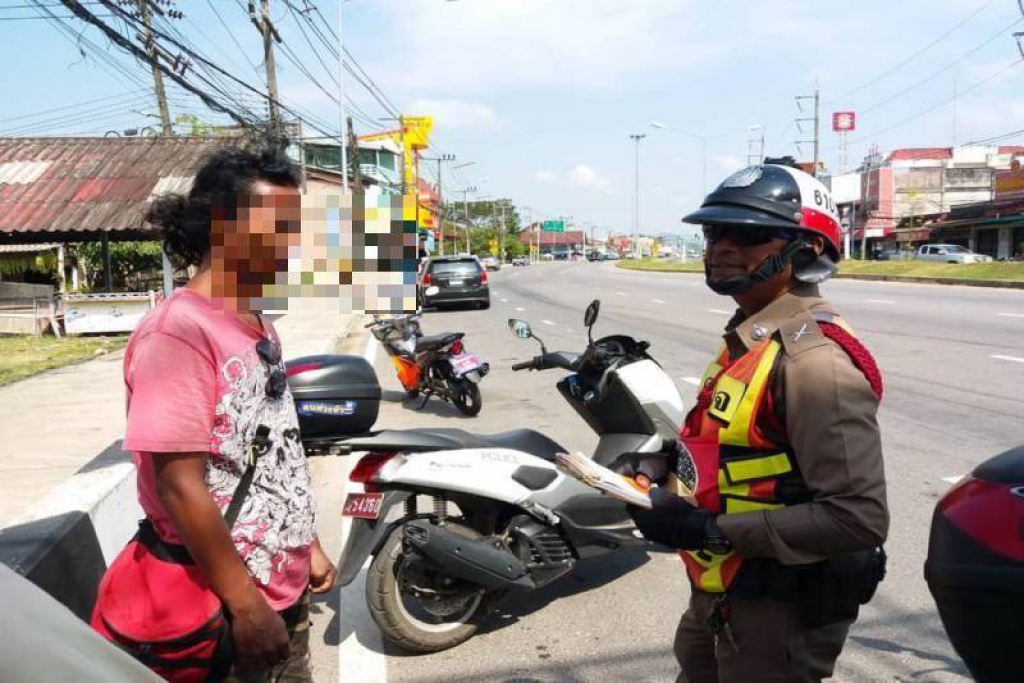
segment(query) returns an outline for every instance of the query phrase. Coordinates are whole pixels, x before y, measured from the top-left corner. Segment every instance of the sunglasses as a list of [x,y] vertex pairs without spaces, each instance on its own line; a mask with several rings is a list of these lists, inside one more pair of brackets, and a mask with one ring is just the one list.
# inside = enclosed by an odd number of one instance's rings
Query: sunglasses
[[795,232],[786,229],[763,226],[735,225],[704,225],[703,230],[704,238],[708,243],[712,243],[727,239],[740,247],[749,247],[767,244],[773,239],[791,240],[796,238]]
[[268,378],[265,389],[267,397],[274,399],[279,399],[284,395],[287,384],[287,378],[285,370],[281,366],[281,348],[279,344],[267,338],[263,338],[256,345],[256,353],[267,368]]

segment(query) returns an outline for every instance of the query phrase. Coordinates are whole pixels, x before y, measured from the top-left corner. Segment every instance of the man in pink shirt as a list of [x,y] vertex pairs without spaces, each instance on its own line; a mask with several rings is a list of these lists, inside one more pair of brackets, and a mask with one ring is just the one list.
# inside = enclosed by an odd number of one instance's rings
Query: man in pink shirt
[[[310,474],[301,444],[296,413],[285,377],[279,341],[271,323],[258,313],[264,286],[285,270],[289,246],[298,240],[300,209],[298,168],[278,149],[255,153],[228,148],[213,155],[200,170],[188,197],[172,196],[155,200],[148,219],[163,229],[165,251],[180,266],[197,266],[197,272],[184,288],[175,292],[140,323],[128,346],[123,367],[129,408],[124,448],[133,452],[138,469],[139,500],[160,541],[184,546],[228,612],[235,652],[234,680],[311,681],[308,650],[308,593],[330,590],[337,572],[317,541]],[[251,451],[256,456],[250,484],[232,529],[223,517],[249,465]]]

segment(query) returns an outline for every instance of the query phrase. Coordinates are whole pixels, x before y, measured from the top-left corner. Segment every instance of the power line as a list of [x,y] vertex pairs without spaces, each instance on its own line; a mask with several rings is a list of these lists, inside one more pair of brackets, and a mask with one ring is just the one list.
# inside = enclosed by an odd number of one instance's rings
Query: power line
[[877,83],[908,64],[915,59],[929,50],[940,42],[954,33],[993,3],[995,0],[987,0],[984,4],[972,12],[964,19],[916,52],[872,79],[824,103],[826,106],[833,104],[867,88]]
[[1002,37],[1020,23],[1024,22],[1024,18],[1019,18],[990,37],[982,43],[960,57],[952,61],[925,77],[891,96],[858,111],[862,115],[878,109],[900,98],[919,87],[941,75],[996,40]]
[[944,106],[970,92],[984,85],[1024,62],[1024,59],[1018,59],[980,81],[973,84],[957,94],[911,116],[887,127],[881,129],[861,136],[854,140],[850,143],[859,143],[865,140],[869,136],[877,136],[902,126],[930,113]]
[[0,119],[0,124],[10,123],[9,122],[27,118],[36,118],[50,114],[59,111],[63,111],[69,109],[77,109],[83,106],[105,101],[137,97],[147,90],[140,89],[135,91],[126,92],[85,101],[30,113],[7,118],[5,119]]

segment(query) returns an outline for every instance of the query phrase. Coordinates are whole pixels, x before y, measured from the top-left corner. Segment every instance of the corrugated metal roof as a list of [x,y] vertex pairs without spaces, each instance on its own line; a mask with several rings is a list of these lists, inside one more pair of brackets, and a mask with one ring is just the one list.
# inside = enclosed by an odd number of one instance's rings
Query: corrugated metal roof
[[44,243],[40,244],[0,244],[0,254],[21,253],[35,253],[53,250],[59,247],[60,243]]
[[953,158],[952,149],[947,146],[942,148],[916,148],[898,149],[891,152],[888,157],[888,161],[899,160],[947,160]]
[[998,146],[998,154],[1024,155],[1024,146],[1011,145],[1009,146]]
[[84,233],[102,231],[144,231],[149,229],[142,218],[153,195],[171,191],[183,192],[190,188],[193,175],[204,158],[220,146],[240,144],[240,140],[179,137],[141,138],[0,138],[0,236],[25,238],[28,234],[44,239],[47,233]]

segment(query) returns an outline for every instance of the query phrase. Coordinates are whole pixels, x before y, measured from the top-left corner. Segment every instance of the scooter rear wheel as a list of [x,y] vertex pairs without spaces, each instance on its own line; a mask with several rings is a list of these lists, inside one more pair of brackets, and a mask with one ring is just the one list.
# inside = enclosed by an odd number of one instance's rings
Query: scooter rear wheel
[[[474,635],[487,611],[500,594],[494,592],[486,593],[481,589],[475,591],[467,583],[465,595],[453,597],[444,617],[430,612],[415,596],[402,592],[403,569],[402,526],[395,528],[369,567],[366,582],[366,599],[371,616],[388,640],[408,651],[423,653],[437,652],[459,645]],[[470,538],[479,538],[480,534],[469,528],[449,521],[448,530]]]
[[460,378],[451,383],[451,390],[452,394],[451,399],[456,408],[461,412],[468,416],[476,416],[480,411],[482,407],[482,397],[478,385],[465,378]]

